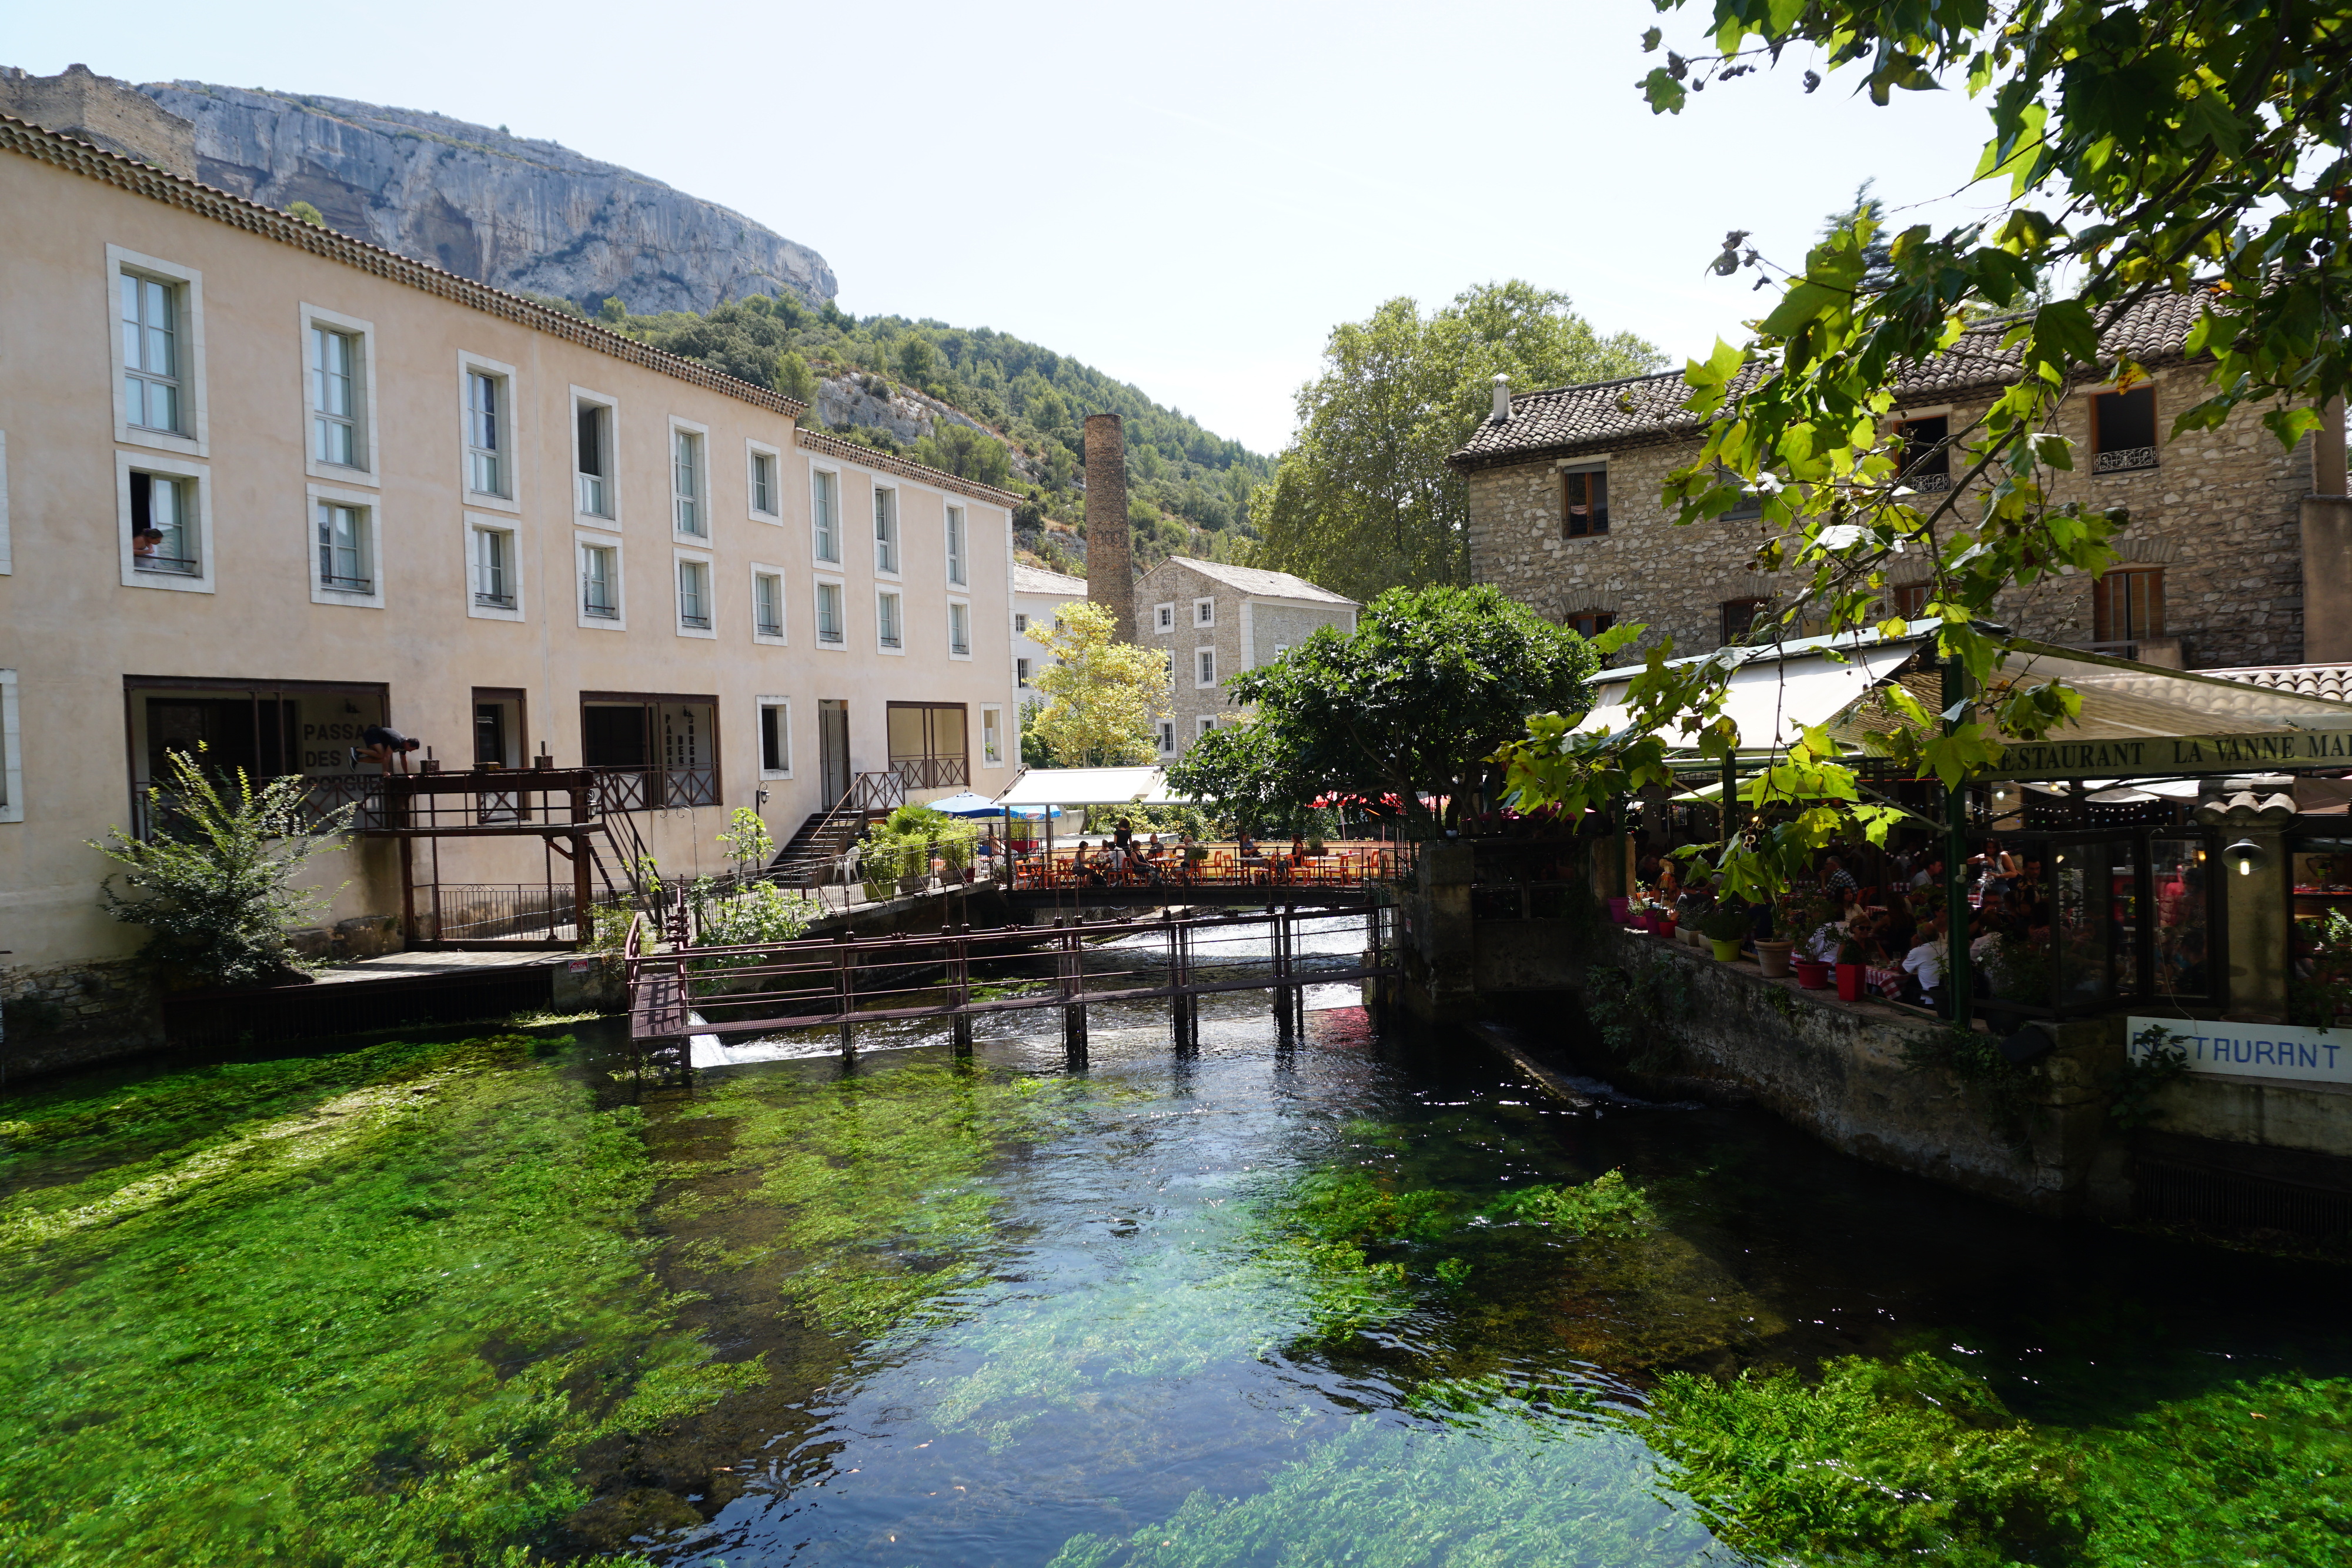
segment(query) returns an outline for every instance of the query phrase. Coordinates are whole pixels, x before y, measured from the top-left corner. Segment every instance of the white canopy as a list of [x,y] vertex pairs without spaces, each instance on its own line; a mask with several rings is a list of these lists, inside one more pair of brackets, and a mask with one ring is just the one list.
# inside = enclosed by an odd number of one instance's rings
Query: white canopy
[[1155,806],[1195,803],[1168,793],[1164,771],[1158,766],[1077,768],[1025,768],[994,803],[1001,808],[1139,804]]
[[[1745,663],[1731,674],[1724,712],[1738,727],[1742,752],[1787,747],[1804,727],[1824,725],[1848,708],[1909,657],[1917,644],[1908,641],[1845,648],[1840,660],[1822,652]],[[1622,699],[1631,679],[1610,681],[1611,671],[1600,678],[1597,705],[1578,728],[1621,729],[1630,721]],[[1666,737],[1671,750],[1694,744],[1685,731]]]

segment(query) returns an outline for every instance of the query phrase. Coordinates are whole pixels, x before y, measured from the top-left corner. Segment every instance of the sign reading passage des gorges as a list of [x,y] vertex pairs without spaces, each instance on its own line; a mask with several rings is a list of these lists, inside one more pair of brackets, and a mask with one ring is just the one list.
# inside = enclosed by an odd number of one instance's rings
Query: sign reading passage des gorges
[[2157,1030],[2166,1031],[2162,1048],[2186,1053],[2191,1072],[2293,1079],[2352,1083],[2352,1030],[2324,1030],[2295,1026],[2136,1018],[2128,1019],[2127,1050],[2133,1061],[2147,1060],[2158,1047]]
[[2009,743],[1997,766],[1973,776],[1988,779],[2042,779],[2099,777],[2165,777],[2189,774],[2327,766],[2352,767],[2352,731],[2304,731],[2244,735]]

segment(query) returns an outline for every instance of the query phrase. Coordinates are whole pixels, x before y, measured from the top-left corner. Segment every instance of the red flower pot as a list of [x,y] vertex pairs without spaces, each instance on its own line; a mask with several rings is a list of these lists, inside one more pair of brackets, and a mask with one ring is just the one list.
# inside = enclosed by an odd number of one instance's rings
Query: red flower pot
[[1804,959],[1794,959],[1791,964],[1801,988],[1816,989],[1829,988],[1831,966],[1824,962]]
[[1864,965],[1841,963],[1836,966],[1836,990],[1841,1000],[1852,1002],[1861,999],[1864,985]]

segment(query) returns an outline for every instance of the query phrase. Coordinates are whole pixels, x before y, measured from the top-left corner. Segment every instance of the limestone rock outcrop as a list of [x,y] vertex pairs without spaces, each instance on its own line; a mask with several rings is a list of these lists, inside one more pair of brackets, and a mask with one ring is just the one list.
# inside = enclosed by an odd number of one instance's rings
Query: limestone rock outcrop
[[625,169],[590,159],[562,146],[435,114],[330,98],[247,90],[184,80],[142,84],[142,92],[194,125],[199,179],[281,210],[307,201],[337,230],[500,287],[570,298],[593,314],[604,298],[619,297],[635,312],[707,311],[731,298],[789,294],[816,304],[836,293],[835,276],[821,255],[736,213]]

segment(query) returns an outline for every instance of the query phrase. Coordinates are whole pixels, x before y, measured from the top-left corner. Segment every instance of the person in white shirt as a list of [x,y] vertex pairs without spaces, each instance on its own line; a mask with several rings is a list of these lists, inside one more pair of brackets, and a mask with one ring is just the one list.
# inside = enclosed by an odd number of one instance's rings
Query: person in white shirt
[[1915,979],[1925,1000],[1932,1004],[1940,991],[1947,952],[1942,915],[1932,918],[1919,928],[1920,942],[1905,956],[1902,967],[1906,973]]

